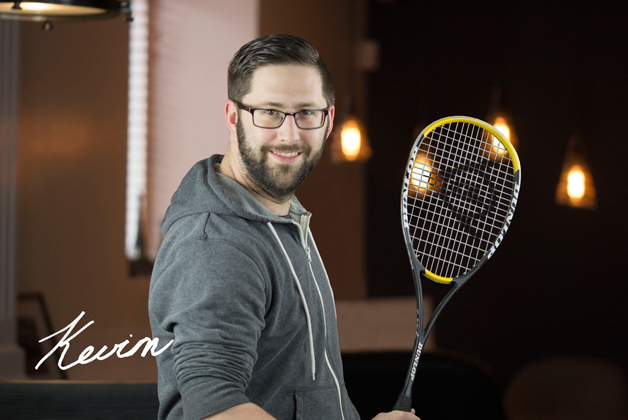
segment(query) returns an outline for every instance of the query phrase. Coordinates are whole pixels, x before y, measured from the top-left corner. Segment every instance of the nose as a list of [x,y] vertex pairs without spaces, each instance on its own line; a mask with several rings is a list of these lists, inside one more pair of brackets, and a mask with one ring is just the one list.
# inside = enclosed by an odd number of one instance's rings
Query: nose
[[278,131],[279,140],[282,141],[293,142],[299,140],[299,130],[300,130],[296,124],[295,115],[286,115],[286,116],[281,126],[277,129]]

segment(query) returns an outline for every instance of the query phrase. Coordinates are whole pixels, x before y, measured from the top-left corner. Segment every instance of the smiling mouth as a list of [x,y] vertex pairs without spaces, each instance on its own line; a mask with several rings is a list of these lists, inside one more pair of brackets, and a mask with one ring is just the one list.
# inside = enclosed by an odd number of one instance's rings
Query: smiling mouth
[[300,154],[302,152],[283,152],[275,151],[271,150],[271,152],[277,155],[288,158],[294,157]]

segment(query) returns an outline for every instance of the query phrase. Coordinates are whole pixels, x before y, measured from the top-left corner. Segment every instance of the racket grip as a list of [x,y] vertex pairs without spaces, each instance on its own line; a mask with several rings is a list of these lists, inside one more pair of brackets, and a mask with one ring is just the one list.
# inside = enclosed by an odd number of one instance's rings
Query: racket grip
[[402,394],[400,394],[393,408],[393,411],[396,410],[400,411],[409,412],[411,411],[411,407],[412,399]]

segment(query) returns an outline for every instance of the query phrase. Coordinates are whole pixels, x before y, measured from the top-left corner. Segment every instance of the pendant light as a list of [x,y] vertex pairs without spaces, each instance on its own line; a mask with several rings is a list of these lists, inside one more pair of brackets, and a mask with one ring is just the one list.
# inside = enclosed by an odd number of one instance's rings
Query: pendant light
[[73,21],[89,19],[97,19],[110,18],[122,15],[126,15],[128,20],[131,20],[130,1],[96,0],[57,0],[47,1],[41,0],[39,1],[16,1],[4,2],[0,1],[0,18],[8,20],[35,21],[47,22],[56,21]]
[[585,155],[584,141],[581,135],[583,125],[587,119],[588,115],[585,111],[585,104],[589,104],[589,99],[586,95],[588,82],[582,71],[586,64],[580,50],[585,38],[580,22],[576,28],[574,40],[573,84],[574,100],[574,129],[569,139],[566,153],[559,182],[557,186],[555,199],[557,204],[584,209],[595,210],[597,206],[596,188]]
[[347,87],[346,100],[344,107],[344,112],[339,115],[341,123],[339,132],[335,131],[330,145],[332,162],[336,163],[351,162],[363,162],[368,160],[372,154],[364,122],[365,115],[364,108],[365,97],[364,92],[363,72],[370,70],[377,63],[377,44],[363,41],[360,25],[362,14],[359,10],[358,1],[352,0],[351,4],[355,7],[356,13],[352,13],[348,22],[348,45],[346,81],[345,86]]

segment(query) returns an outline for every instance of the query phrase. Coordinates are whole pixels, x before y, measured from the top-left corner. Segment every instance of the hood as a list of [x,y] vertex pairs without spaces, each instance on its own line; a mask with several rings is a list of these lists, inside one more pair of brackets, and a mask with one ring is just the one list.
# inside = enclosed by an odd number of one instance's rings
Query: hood
[[[196,163],[185,176],[172,198],[161,225],[161,230],[164,236],[173,224],[181,218],[194,214],[207,213],[238,216],[251,221],[281,223],[291,223],[288,219],[276,215],[260,203],[242,186],[234,180],[215,171],[222,160],[223,155],[215,155]],[[290,206],[289,214],[293,220],[301,220],[301,216],[310,216],[294,196]]]

